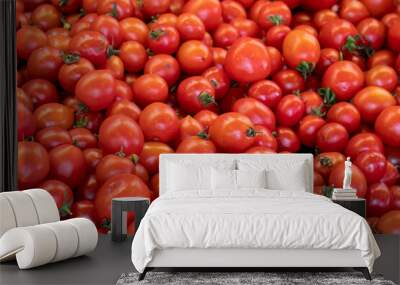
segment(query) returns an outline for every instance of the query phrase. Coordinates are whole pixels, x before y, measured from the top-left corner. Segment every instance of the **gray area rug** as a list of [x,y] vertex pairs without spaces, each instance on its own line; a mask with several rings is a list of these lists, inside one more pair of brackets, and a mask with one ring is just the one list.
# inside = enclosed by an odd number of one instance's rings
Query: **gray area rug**
[[349,284],[356,285],[360,284],[377,285],[396,285],[392,281],[384,280],[382,276],[378,275],[372,275],[373,281],[366,280],[361,273],[357,272],[148,272],[144,280],[138,281],[138,273],[134,273],[122,274],[116,285],[131,285],[136,284],[143,285],[150,284],[165,285],[163,284],[174,285],[201,284],[224,285],[240,285],[253,284],[280,285],[315,284],[320,285],[345,285]]

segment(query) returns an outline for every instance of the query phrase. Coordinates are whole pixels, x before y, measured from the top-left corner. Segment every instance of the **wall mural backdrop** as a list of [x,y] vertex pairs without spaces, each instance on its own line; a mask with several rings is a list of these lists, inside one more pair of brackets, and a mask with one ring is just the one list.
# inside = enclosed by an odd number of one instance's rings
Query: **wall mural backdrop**
[[[16,48],[18,60],[17,84],[18,142],[18,189],[40,187],[46,189],[55,199],[62,217],[86,216],[93,220],[101,233],[109,230],[111,198],[121,196],[144,196],[154,199],[158,196],[158,156],[162,153],[211,153],[218,152],[241,153],[271,153],[310,152],[315,154],[314,193],[329,196],[333,187],[342,187],[345,157],[351,157],[353,164],[352,184],[359,196],[367,199],[368,221],[375,232],[400,234],[400,88],[397,83],[400,70],[400,5],[390,0],[380,1],[292,0],[270,2],[262,0],[159,0],[16,0]],[[129,217],[130,231],[134,232],[133,217]]]

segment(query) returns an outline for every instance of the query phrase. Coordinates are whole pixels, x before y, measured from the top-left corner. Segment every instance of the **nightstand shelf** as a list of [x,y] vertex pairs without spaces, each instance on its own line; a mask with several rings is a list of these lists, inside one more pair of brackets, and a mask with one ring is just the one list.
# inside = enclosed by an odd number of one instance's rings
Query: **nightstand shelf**
[[359,198],[355,199],[332,199],[333,202],[340,205],[345,208],[356,213],[361,216],[361,217],[366,218],[366,203],[365,199]]

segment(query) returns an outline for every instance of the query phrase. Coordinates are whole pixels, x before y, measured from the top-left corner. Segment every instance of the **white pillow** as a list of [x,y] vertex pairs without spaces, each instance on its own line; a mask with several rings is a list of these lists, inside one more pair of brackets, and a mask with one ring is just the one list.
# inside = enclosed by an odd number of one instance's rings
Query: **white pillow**
[[264,169],[259,171],[255,170],[236,170],[236,175],[237,187],[240,188],[267,188],[267,171]]
[[267,184],[267,189],[277,190],[298,191],[302,191],[306,192],[305,186],[306,184],[305,170],[304,167],[293,167],[290,172],[290,177],[287,172],[281,170],[275,169],[271,169],[266,172]]
[[206,167],[189,166],[173,163],[168,164],[167,190],[168,191],[181,191],[197,189],[211,189],[211,167],[204,166]]
[[236,190],[236,184],[237,186],[236,179],[236,170],[226,169],[222,169],[212,168],[212,189],[215,190],[221,189],[230,190]]

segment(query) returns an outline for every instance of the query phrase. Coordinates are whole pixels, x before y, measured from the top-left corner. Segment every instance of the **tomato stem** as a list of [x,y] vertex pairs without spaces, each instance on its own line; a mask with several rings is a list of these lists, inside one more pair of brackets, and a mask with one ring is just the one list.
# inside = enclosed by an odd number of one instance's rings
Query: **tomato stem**
[[254,129],[255,128],[249,127],[246,131],[246,136],[251,137],[255,137],[257,133]]
[[62,60],[63,58],[64,63],[68,65],[78,62],[80,59],[80,55],[78,54],[72,53],[68,53],[62,52],[60,53]]
[[318,158],[321,165],[325,167],[329,167],[333,165],[333,164],[332,160],[328,157],[324,156],[321,156]]
[[155,40],[156,39],[157,39],[166,33],[165,31],[160,28],[154,30],[151,30],[149,33],[150,38]]
[[210,81],[210,85],[211,84],[213,88],[217,88],[219,85],[218,81],[215,79],[211,79]]
[[196,135],[200,138],[205,139],[207,140],[209,137],[209,136],[204,130],[200,132]]
[[314,64],[306,61],[301,61],[299,65],[296,68],[297,71],[299,71],[304,79],[305,80],[311,75],[314,70],[315,66]]
[[267,17],[270,22],[274,25],[278,25],[282,24],[283,20],[281,16],[279,15],[272,15]]
[[319,88],[318,91],[319,95],[323,97],[323,103],[328,107],[332,106],[336,101],[336,96],[334,92],[328,87],[326,88]]
[[334,187],[332,186],[325,186],[325,184],[322,188],[322,191],[323,195],[329,198],[333,197],[332,196],[333,191]]
[[365,41],[363,41],[360,35],[356,35],[352,36],[351,35],[347,36],[346,41],[343,47],[342,46],[342,50],[346,50],[351,53],[357,55],[359,55],[365,58],[367,58],[371,57],[374,53],[374,49],[367,44],[368,43],[364,44]]
[[115,55],[119,55],[119,51],[118,49],[114,49],[111,45],[107,47],[106,52],[108,58],[109,58]]
[[113,18],[118,18],[117,3],[115,2],[113,3],[112,4],[112,8],[110,12],[110,16],[115,17]]
[[81,18],[85,16],[86,14],[86,10],[85,12],[84,8],[81,8],[79,11],[79,17]]
[[72,26],[66,19],[63,15],[60,20],[63,28],[67,30],[70,30]]
[[198,96],[199,101],[200,101],[203,106],[207,106],[211,104],[216,104],[215,98],[208,93],[209,92],[202,91]]
[[320,106],[311,109],[311,114],[319,117],[324,117],[326,114],[327,113],[322,111],[325,106],[324,104],[320,104]]
[[59,210],[61,216],[64,217],[68,215],[71,215],[72,214],[70,210],[70,205],[68,204],[64,204]]
[[60,7],[64,6],[68,4],[69,0],[59,0],[58,3]]
[[136,165],[139,161],[140,159],[138,155],[134,154],[133,153],[130,157],[131,161]]

